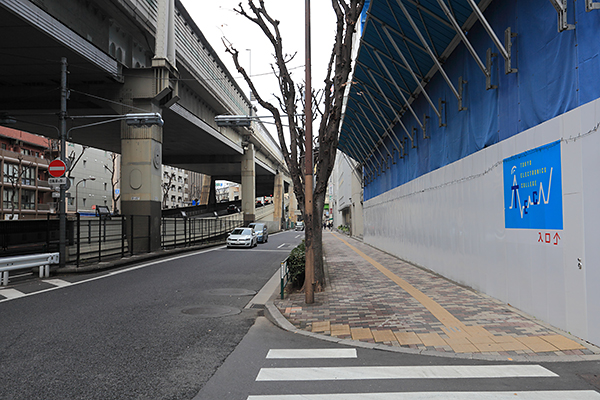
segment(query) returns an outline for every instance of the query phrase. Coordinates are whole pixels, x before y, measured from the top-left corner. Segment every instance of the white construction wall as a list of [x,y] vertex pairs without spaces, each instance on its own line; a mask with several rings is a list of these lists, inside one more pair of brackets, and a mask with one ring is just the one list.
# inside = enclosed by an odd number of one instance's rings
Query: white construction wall
[[[472,155],[364,202],[365,242],[401,258],[439,273],[451,279],[508,303],[538,318],[600,346],[600,156],[600,101],[596,100]],[[562,177],[554,175],[551,189],[544,184],[537,193],[552,203],[562,197],[562,228],[506,229],[505,203],[510,203],[511,187],[504,182],[504,159],[559,141]],[[540,198],[529,199],[530,211],[535,203],[543,204]],[[562,194],[558,183],[557,178],[562,180]]]

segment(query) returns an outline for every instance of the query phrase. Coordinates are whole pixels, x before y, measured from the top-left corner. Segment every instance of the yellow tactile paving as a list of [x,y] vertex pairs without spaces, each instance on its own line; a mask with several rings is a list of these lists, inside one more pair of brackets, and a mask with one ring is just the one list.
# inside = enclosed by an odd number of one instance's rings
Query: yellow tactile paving
[[415,332],[394,332],[395,336],[397,337],[398,341],[401,345],[415,345],[422,344],[422,342],[419,338]]
[[397,284],[430,311],[432,315],[447,327],[454,329],[463,330],[465,325],[459,320],[432,299],[406,281],[394,274],[382,265],[341,238],[336,235],[335,237],[344,243],[364,259]]
[[479,350],[475,345],[471,344],[449,344],[455,353],[477,353],[480,351]]
[[351,335],[350,329],[349,325],[337,324],[332,324],[331,327],[331,336],[344,336]]
[[497,335],[492,335],[491,337],[495,343],[514,343],[518,341],[515,338],[515,337],[507,335],[495,336]]
[[464,330],[454,327],[447,327],[443,326],[445,327],[441,327],[442,331],[450,338],[463,338],[467,336],[468,335]]
[[417,335],[421,341],[422,341],[425,346],[433,346],[437,347],[444,346],[448,345],[444,339],[438,334],[434,332],[428,332],[430,333],[417,334]]
[[397,342],[397,338],[391,330],[371,330],[373,337],[376,342]]
[[352,339],[355,340],[373,339],[373,336],[370,329],[368,328],[350,328]]
[[473,345],[481,352],[496,352],[505,351],[501,344],[493,343],[477,343]]
[[493,336],[490,332],[485,329],[484,327],[475,325],[476,326],[466,326],[464,327],[464,331],[470,336]]
[[516,340],[513,342],[507,342],[497,343],[502,347],[503,351],[523,351],[530,350],[526,345]]
[[560,350],[577,350],[586,349],[586,347],[576,342],[561,335],[547,335],[543,336],[540,336],[540,338],[556,347]]
[[356,248],[340,237],[333,235],[403,289],[420,303],[437,319],[444,325],[441,329],[449,337],[445,339],[434,332],[427,333],[403,332],[380,331],[363,328],[351,329],[352,338],[369,339],[374,337],[376,342],[384,342],[395,341],[392,336],[402,345],[450,346],[456,353],[477,352],[524,351],[530,350],[534,352],[552,352],[564,350],[581,350],[586,348],[578,343],[561,335],[555,335],[520,337],[505,335],[495,336],[482,326],[467,326],[432,299],[403,279],[393,273],[375,260]]
[[559,351],[559,349],[548,342],[536,336],[529,337],[517,337],[516,339],[525,345],[534,352],[552,352]]
[[330,331],[330,321],[317,321],[312,323],[312,332],[321,332]]
[[497,342],[490,336],[476,335],[474,336],[467,336],[466,338],[472,343],[476,345],[479,344],[497,344]]

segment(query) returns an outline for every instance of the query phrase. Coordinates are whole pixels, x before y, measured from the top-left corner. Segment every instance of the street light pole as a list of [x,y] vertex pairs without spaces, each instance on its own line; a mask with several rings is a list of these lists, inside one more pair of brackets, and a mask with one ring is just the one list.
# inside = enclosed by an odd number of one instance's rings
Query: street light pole
[[314,234],[313,207],[313,165],[312,144],[313,140],[312,135],[312,94],[311,71],[311,43],[310,20],[310,0],[305,0],[305,73],[306,77],[305,88],[305,169],[305,231],[310,232],[306,241],[305,264],[305,301],[308,305],[314,303],[314,250],[313,246]]
[[[67,59],[63,56],[61,59],[61,89],[60,112],[59,118],[60,122],[60,159],[64,162],[66,159],[66,142],[67,128],[66,124],[67,114]],[[65,193],[66,185],[61,184],[60,187],[59,210],[59,267],[64,268],[66,261],[66,218]]]
[[86,182],[88,179],[92,181],[94,181],[96,178],[93,176],[88,177],[90,178],[84,178],[79,181],[75,186],[75,190],[76,194],[75,199],[75,209],[77,213],[78,211],[78,187],[82,182]]

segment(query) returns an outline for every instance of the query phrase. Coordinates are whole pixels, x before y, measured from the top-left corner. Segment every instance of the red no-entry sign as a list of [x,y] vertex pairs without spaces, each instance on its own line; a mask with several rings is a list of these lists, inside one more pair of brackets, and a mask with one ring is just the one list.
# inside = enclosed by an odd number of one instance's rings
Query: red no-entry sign
[[63,160],[58,159],[54,159],[49,165],[49,173],[51,176],[56,178],[61,177],[65,174],[66,170],[66,165]]

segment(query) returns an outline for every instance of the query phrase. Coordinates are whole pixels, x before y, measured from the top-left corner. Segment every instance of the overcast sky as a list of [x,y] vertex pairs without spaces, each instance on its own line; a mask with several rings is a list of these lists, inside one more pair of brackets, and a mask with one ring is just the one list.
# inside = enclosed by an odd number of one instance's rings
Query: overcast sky
[[[232,11],[241,2],[248,11],[247,0],[181,0],[184,6],[245,93],[249,96],[249,89],[233,65],[230,54],[226,53],[222,41],[223,36],[240,52],[240,61],[243,67],[250,71],[255,85],[263,98],[277,105],[272,93],[279,93],[277,82],[272,73],[270,65],[274,62],[272,46],[257,25]],[[300,83],[304,81],[304,12],[305,0],[265,0],[265,7],[272,17],[281,21],[280,28],[285,52],[289,54],[297,53],[293,61],[288,64],[295,82]],[[328,61],[333,47],[335,28],[335,15],[329,0],[312,0],[311,5],[312,65],[312,85],[315,91],[324,87],[323,80],[325,76]],[[265,115],[263,111],[258,115]]]

